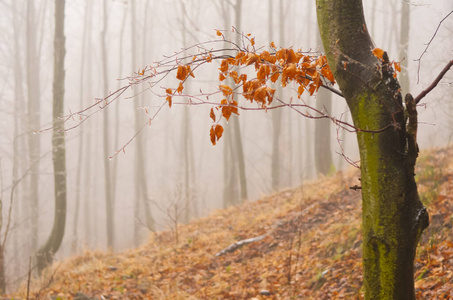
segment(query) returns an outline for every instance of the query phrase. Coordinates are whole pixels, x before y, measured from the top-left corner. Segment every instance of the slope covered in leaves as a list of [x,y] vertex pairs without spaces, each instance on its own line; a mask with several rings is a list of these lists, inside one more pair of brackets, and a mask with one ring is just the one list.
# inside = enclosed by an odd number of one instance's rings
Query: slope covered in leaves
[[[42,278],[32,280],[31,298],[46,299],[104,299],[360,299],[362,294],[361,243],[361,207],[360,192],[349,188],[359,184],[359,171],[351,171],[305,184],[301,187],[280,192],[255,202],[215,212],[210,216],[178,228],[178,242],[173,231],[152,234],[149,243],[139,248],[122,253],[87,252],[83,255],[55,264]],[[453,148],[437,149],[422,153],[417,171],[420,193],[430,213],[430,226],[424,234],[417,254],[416,265],[416,292],[419,299],[453,299],[453,235],[452,231],[453,201]],[[246,244],[230,252],[221,252],[234,243],[259,236],[258,241]],[[26,288],[17,296],[25,298]]]

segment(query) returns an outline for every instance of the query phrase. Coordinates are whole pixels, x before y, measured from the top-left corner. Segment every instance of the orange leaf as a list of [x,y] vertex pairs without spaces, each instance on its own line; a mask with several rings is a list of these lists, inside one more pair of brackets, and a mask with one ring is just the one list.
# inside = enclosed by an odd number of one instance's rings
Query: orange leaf
[[289,49],[287,52],[287,58],[286,62],[289,64],[294,63],[298,63],[299,60],[296,54],[293,49]]
[[379,48],[374,48],[372,51],[373,55],[377,57],[378,59],[382,60],[383,58],[384,50],[383,50]]
[[215,128],[215,134],[217,138],[218,141],[220,139],[222,135],[224,130],[222,126],[220,125],[216,125]]
[[297,69],[296,64],[292,63],[284,67],[282,74],[282,86],[285,87],[288,82],[288,79],[291,80],[295,79],[295,77],[297,73]]
[[228,121],[230,116],[232,112],[231,107],[227,106],[223,106],[222,109],[222,114],[224,118]]
[[167,88],[166,91],[167,94],[166,101],[168,101],[170,109],[172,105],[172,90],[171,88]]
[[257,78],[260,80],[265,80],[268,75],[269,75],[270,71],[270,69],[268,65],[264,64],[263,63],[260,67],[258,72],[257,73]]
[[238,61],[242,59],[246,54],[245,52],[241,51],[240,53],[239,51],[235,58],[236,61]]
[[246,65],[248,66],[259,61],[259,56],[254,53],[249,53],[246,61]]
[[187,76],[187,70],[185,66],[179,65],[181,66],[178,66],[176,78],[180,80],[185,80]]
[[216,142],[219,140],[223,133],[223,127],[220,125],[213,125],[210,130],[210,135],[211,143],[214,145],[216,145]]
[[234,113],[238,115],[239,115],[238,110],[237,104],[238,105],[237,101],[232,101],[232,105],[233,105],[231,108],[232,113]]
[[335,79],[328,64],[324,65],[322,69],[321,70],[321,74],[332,83],[335,83]]
[[303,93],[305,89],[306,88],[302,85],[299,85],[298,90],[298,96],[299,100],[300,98]]
[[251,45],[254,46],[255,44],[255,38],[252,38],[251,41]]
[[237,71],[231,71],[229,74],[229,76],[233,79],[236,84],[238,84],[240,81],[238,77],[238,75]]
[[222,36],[222,32],[221,34],[220,30],[216,30],[217,37],[218,36]]
[[195,78],[195,77],[192,71],[191,72],[191,68],[190,65],[187,65],[186,68],[187,73],[192,77]]
[[166,101],[168,101],[169,105],[170,109],[172,105],[172,97],[171,96],[167,96],[166,99]]
[[276,48],[275,43],[273,42],[271,42],[270,45],[271,48]]
[[222,72],[226,72],[227,71],[229,67],[228,62],[226,59],[223,59],[221,63],[221,67],[218,69]]
[[255,90],[253,97],[254,95],[254,100],[261,103],[263,108],[265,106],[267,93],[266,88],[265,86],[262,86]]
[[210,139],[212,144],[215,145],[216,145],[216,137],[215,132],[214,125],[213,125],[210,130]]
[[268,104],[271,104],[273,100],[274,95],[276,90],[269,87],[267,87],[266,90],[267,94]]
[[178,87],[176,91],[177,93],[181,94],[184,87],[183,86],[182,82],[180,82]]
[[219,81],[222,81],[226,79],[226,78],[224,74],[225,73],[220,73],[219,76]]
[[233,93],[233,91],[231,87],[227,85],[220,85],[219,88],[226,97],[227,95],[227,97]]
[[214,123],[216,120],[216,116],[214,112],[214,110],[212,107],[210,111],[210,116]]
[[401,67],[400,62],[393,62],[394,67],[397,72],[401,72]]

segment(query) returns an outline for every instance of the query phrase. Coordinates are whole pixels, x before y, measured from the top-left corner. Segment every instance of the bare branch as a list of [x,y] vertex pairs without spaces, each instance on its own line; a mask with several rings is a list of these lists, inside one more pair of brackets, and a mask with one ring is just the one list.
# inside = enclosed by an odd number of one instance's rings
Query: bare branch
[[233,252],[245,245],[258,241],[262,240],[268,235],[266,234],[260,236],[243,240],[238,241],[232,244],[215,255],[217,257],[221,256],[227,253]]
[[444,68],[439,74],[429,87],[424,90],[414,99],[416,105],[417,104],[418,104],[422,98],[424,98],[427,94],[433,90],[444,76],[449,70],[453,64],[453,60],[450,60]]
[[417,61],[418,61],[417,76],[417,85],[419,82],[420,68],[421,64],[421,60],[423,56],[427,51],[431,43],[434,39],[441,25],[453,12],[453,10],[452,10],[440,21],[433,35],[430,40],[426,45],[426,47],[418,59],[414,60]]

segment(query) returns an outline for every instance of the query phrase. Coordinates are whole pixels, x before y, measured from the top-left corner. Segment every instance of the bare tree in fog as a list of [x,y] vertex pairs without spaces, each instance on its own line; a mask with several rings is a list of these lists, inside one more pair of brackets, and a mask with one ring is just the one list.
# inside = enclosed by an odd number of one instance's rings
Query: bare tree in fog
[[[82,185],[82,178],[83,162],[85,158],[84,154],[89,158],[89,154],[84,152],[85,142],[85,129],[81,128],[79,133],[78,152],[78,162],[76,171],[75,192],[75,202],[73,226],[73,235],[71,249],[73,254],[77,252],[79,244],[79,219],[81,203]],[[85,106],[84,96],[85,98],[85,86],[84,82],[86,61],[86,52],[89,26],[92,10],[92,1],[85,2],[85,7],[83,25],[83,31],[81,47],[81,55],[79,79],[79,102],[81,108]]]
[[[192,124],[188,105],[184,106],[181,127],[181,141],[182,149],[181,153],[182,167],[182,183],[181,192],[182,194],[184,211],[182,221],[184,223],[188,223],[190,219],[198,216],[198,202],[195,196],[195,162],[193,144]],[[189,25],[193,24],[192,15],[189,15],[188,10],[184,1],[179,0],[181,16],[179,20],[181,27],[182,43],[185,48],[188,44],[188,36],[193,28]],[[192,11],[200,7],[199,5],[193,5],[191,8]],[[190,84],[185,88],[190,90]]]
[[54,70],[53,93],[53,105],[52,122],[53,126],[52,133],[52,151],[54,174],[54,184],[55,210],[52,230],[49,237],[44,245],[40,247],[37,253],[37,260],[38,272],[40,272],[53,261],[53,257],[60,247],[65,232],[66,218],[67,195],[66,176],[66,162],[65,133],[62,128],[63,124],[60,118],[63,114],[64,110],[64,94],[65,72],[64,68],[65,48],[64,23],[64,16],[65,0],[55,0],[55,25],[54,48]]
[[401,62],[401,73],[399,79],[400,84],[403,92],[407,92],[410,90],[408,68],[408,63],[409,59],[408,54],[409,45],[410,25],[410,8],[411,4],[401,0],[401,7],[399,41],[399,59]]
[[[332,156],[331,151],[331,122],[328,120],[319,120],[315,123],[314,150],[315,166],[318,174],[326,175],[329,173],[333,173],[335,168],[333,164]],[[321,111],[325,111],[329,115],[332,111],[332,92],[322,89],[318,91],[316,98],[316,108]],[[318,33],[317,44],[322,46],[322,42]]]
[[28,131],[29,163],[33,165],[33,169],[31,170],[29,182],[30,186],[27,197],[30,204],[29,209],[31,220],[31,251],[34,252],[38,249],[38,239],[39,225],[38,221],[39,211],[39,163],[34,163],[39,160],[41,150],[40,136],[33,134],[33,132],[39,129],[41,120],[40,101],[41,94],[40,83],[40,59],[37,33],[39,29],[35,6],[36,1],[27,1],[27,18],[26,35],[27,39],[26,52],[27,95],[28,101],[27,105],[28,121]]
[[[224,154],[224,172],[223,203],[224,207],[237,204],[247,199],[248,195],[247,188],[246,169],[245,165],[244,152],[240,126],[238,118],[234,117],[231,119],[232,125],[232,130],[225,133]],[[242,21],[242,0],[237,0],[233,3],[229,1],[221,0],[220,3],[220,12],[224,18],[225,28],[230,27],[230,8],[233,9],[234,14],[234,27],[241,33]],[[236,43],[240,45],[240,39],[238,35],[236,35]]]
[[[136,221],[141,218],[142,212],[145,218],[145,224],[150,230],[154,230],[154,220],[151,213],[150,200],[148,195],[147,178],[145,169],[146,165],[146,156],[144,155],[145,145],[141,128],[146,121],[144,117],[143,104],[143,93],[134,98],[134,101],[131,103],[134,115],[134,125],[135,131],[139,133],[136,137],[135,155],[134,162],[134,216],[136,220],[134,223],[134,243],[137,247],[141,242],[140,231],[140,224]],[[137,68],[137,62],[136,58],[140,53],[137,41],[138,40],[137,35],[139,31],[136,25],[138,21],[137,16],[137,5],[135,0],[131,0],[131,44],[132,48],[131,52],[132,64],[132,68]],[[148,15],[150,1],[148,0],[144,4],[144,8],[140,7],[144,17],[143,21],[145,24],[142,32],[141,41],[142,45],[146,45],[147,34],[146,33],[146,23]]]
[[[107,248],[115,249],[115,227],[114,218],[115,196],[113,192],[112,181],[112,173],[109,158],[110,145],[109,116],[109,110],[104,110],[103,115],[103,146],[104,182],[106,213]],[[107,42],[108,19],[109,19],[107,11],[107,0],[104,0],[102,7],[103,15],[102,19],[101,40],[100,39],[101,47],[102,70],[103,86],[103,91],[106,96],[109,92],[108,87],[108,65]]]

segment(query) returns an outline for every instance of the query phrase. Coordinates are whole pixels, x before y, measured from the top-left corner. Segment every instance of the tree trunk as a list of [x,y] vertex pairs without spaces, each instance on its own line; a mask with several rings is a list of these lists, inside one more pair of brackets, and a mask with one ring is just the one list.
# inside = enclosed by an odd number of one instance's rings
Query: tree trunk
[[[80,210],[81,196],[81,190],[83,185],[81,184],[82,176],[82,168],[84,160],[84,129],[83,125],[80,129],[78,155],[78,163],[76,171],[76,181],[75,185],[76,189],[75,204],[74,213],[73,228],[73,239],[71,245],[71,251],[73,254],[77,253],[79,244],[79,236],[78,231]],[[81,110],[85,105],[84,101],[85,93],[84,88],[85,64],[86,44],[88,33],[88,27],[89,19],[91,14],[91,10],[92,2],[87,2],[85,8],[85,15],[82,40],[81,51],[81,55],[79,79],[79,100]]]
[[[136,137],[135,146],[134,179],[134,210],[135,218],[139,219],[144,212],[145,222],[148,229],[153,230],[154,228],[154,220],[151,214],[151,209],[149,203],[145,169],[146,163],[146,157],[144,154],[145,145],[143,141],[143,136],[140,132]],[[131,0],[131,28],[132,58],[132,68],[137,69],[136,55],[138,55],[137,34],[138,31],[136,27],[137,22],[136,11],[136,4],[135,0]],[[138,103],[133,101],[134,123],[134,131],[139,132],[142,126],[145,121],[140,110],[138,108],[143,106],[143,94],[137,97]],[[137,248],[140,245],[142,238],[140,234],[140,224],[136,221],[134,224],[134,243]],[[144,10],[145,16],[148,9],[149,1],[146,1]],[[146,35],[142,35],[142,44],[145,44],[146,40]],[[144,56],[143,51],[142,54]]]
[[[321,119],[316,121],[315,125],[314,142],[315,168],[316,167],[317,174],[327,175],[328,173],[332,173],[334,169],[332,157],[331,152],[331,142],[330,144],[331,134],[330,127],[331,121],[327,119]],[[332,105],[332,96],[331,92],[322,88],[318,90],[316,97],[316,109],[327,113],[331,113]],[[322,43],[319,34],[317,39],[318,45]]]
[[[112,174],[109,162],[110,139],[109,128],[109,110],[104,108],[103,113],[103,154],[105,189],[106,215],[107,247],[113,250],[115,248],[114,211],[114,196],[112,192],[112,184],[111,180]],[[102,65],[103,81],[103,89],[104,95],[108,95],[108,73],[107,68],[108,68],[106,43],[107,37],[106,38],[108,21],[107,6],[107,0],[104,0],[103,5],[103,24],[101,36]]]
[[399,77],[399,81],[401,86],[402,91],[406,93],[409,92],[409,88],[408,63],[409,58],[408,57],[408,52],[410,28],[410,5],[412,4],[403,1],[401,2],[402,8],[401,8],[400,38],[399,47],[400,51],[399,55],[399,59],[401,62],[401,72]]
[[[238,165],[238,171],[240,188],[240,192],[241,202],[248,198],[247,185],[247,181],[245,163],[244,152],[239,121],[240,120],[236,117],[234,115],[232,120],[234,133],[234,148],[235,156],[234,160]],[[239,31],[241,30],[242,0],[236,0],[235,9],[235,15],[236,27]],[[239,46],[240,43],[240,36],[236,34],[236,41]]]
[[351,111],[354,124],[358,129],[357,136],[361,160],[362,203],[363,207],[363,256],[365,299],[415,299],[414,284],[414,262],[417,244],[422,232],[429,224],[428,213],[419,198],[414,177],[414,167],[418,152],[416,141],[415,104],[411,110],[411,96],[407,97],[409,110],[409,117],[407,126],[398,81],[394,78],[386,53],[381,62],[371,51],[374,47],[365,24],[361,0],[317,0],[318,23],[329,64]]
[[66,183],[65,144],[65,134],[62,128],[63,125],[60,119],[64,111],[64,91],[65,75],[64,66],[65,48],[64,25],[64,14],[65,0],[55,0],[55,25],[54,56],[54,72],[53,95],[53,124],[52,149],[54,173],[55,214],[53,227],[50,235],[46,243],[37,251],[37,264],[39,273],[52,262],[54,255],[60,246],[65,232],[66,214],[66,194],[67,196]]
[[31,251],[36,252],[38,245],[38,231],[39,227],[38,220],[39,212],[38,207],[39,197],[39,163],[35,163],[39,160],[40,152],[40,137],[32,133],[40,127],[40,75],[40,66],[37,43],[37,24],[35,16],[35,1],[27,1],[27,25],[26,29],[27,45],[27,57],[26,55],[28,103],[27,109],[28,115],[28,141],[30,165],[32,165],[30,172],[30,185],[28,198],[30,202],[31,228]]
[[[224,133],[223,165],[223,207],[225,208],[239,203],[238,181],[236,176],[237,168],[236,157],[234,149],[234,136],[235,132],[234,127],[230,130],[226,130]],[[227,28],[230,26],[230,11],[228,7],[229,3],[222,1],[221,4],[221,14],[224,18],[224,27]],[[228,83],[230,86],[233,84],[228,77]]]
[[[277,191],[281,187],[280,178],[280,171],[281,167],[280,160],[280,138],[281,134],[282,114],[282,110],[278,109],[272,111],[272,143],[271,166],[272,190]],[[274,32],[273,19],[273,14],[274,12],[272,4],[273,4],[273,0],[269,0],[268,3],[269,14],[268,15],[268,28],[269,40],[270,42],[274,41],[273,30]],[[285,32],[281,29],[284,25],[284,20],[285,19],[281,18],[282,14],[282,1],[279,1],[279,6],[280,10],[279,21],[280,45],[283,46],[283,41],[284,39],[282,35]],[[281,84],[278,84],[277,92],[280,96],[282,92]]]

